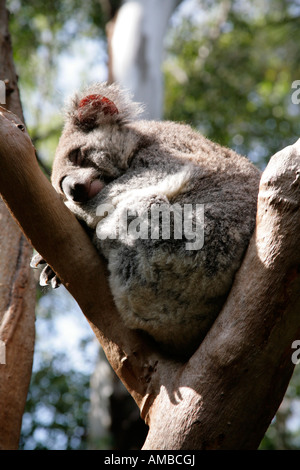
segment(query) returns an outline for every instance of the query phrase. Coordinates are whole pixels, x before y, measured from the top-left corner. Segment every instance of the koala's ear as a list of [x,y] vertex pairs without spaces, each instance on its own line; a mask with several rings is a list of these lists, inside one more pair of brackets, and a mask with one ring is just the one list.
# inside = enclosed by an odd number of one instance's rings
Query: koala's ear
[[109,85],[105,83],[98,83],[88,88],[84,91],[75,95],[67,107],[67,111],[68,117],[75,126],[83,130],[88,131],[103,124],[114,123],[125,123],[134,119],[143,112],[143,108],[139,104],[132,101],[130,95],[115,84]]
[[79,126],[91,128],[95,126],[101,118],[101,121],[109,121],[111,117],[119,113],[118,109],[113,101],[102,95],[98,94],[92,94],[86,96],[79,101],[77,109],[77,117]]

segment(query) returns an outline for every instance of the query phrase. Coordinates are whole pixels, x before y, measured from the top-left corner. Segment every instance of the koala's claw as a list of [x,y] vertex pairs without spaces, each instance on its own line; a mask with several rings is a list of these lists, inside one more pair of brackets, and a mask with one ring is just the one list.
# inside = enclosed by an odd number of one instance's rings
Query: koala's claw
[[35,254],[37,255],[34,255],[29,265],[33,268],[37,268],[41,265],[46,265],[41,272],[40,276],[39,283],[42,286],[46,286],[50,284],[53,289],[57,288],[61,285],[61,281],[60,280],[52,269],[46,262],[42,257],[40,254]]
[[39,265],[46,264],[46,262],[42,257],[41,255],[37,253],[37,254],[33,256],[30,263],[30,267],[34,268],[38,268]]
[[40,281],[39,281],[41,286],[46,286],[50,284],[53,289],[59,287],[61,283],[60,279],[56,276],[56,274],[49,265],[46,265],[46,266],[42,271],[40,275]]

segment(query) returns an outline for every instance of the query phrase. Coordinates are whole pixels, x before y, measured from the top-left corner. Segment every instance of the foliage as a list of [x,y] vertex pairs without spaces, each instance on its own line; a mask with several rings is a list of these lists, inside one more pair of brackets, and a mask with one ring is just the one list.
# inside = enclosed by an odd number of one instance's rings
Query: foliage
[[168,40],[168,56],[165,67],[166,95],[166,119],[190,122],[210,138],[222,144],[236,149],[239,153],[246,154],[262,167],[272,154],[296,140],[299,135],[299,106],[291,103],[291,83],[300,77],[300,51],[298,46],[300,39],[300,6],[298,2],[279,0],[269,2],[253,2],[251,6],[246,2],[232,1],[230,9],[224,10],[224,2],[202,2],[197,3],[210,4],[211,10],[204,11],[199,24],[199,16],[192,14],[171,31]]
[[[104,27],[107,19],[105,11],[100,0],[88,0],[83,4],[78,0],[64,0],[63,2],[46,0],[36,0],[29,2],[20,2],[16,0],[8,0],[7,5],[10,12],[10,31],[13,44],[14,58],[18,74],[26,124],[36,147],[40,158],[49,171],[62,126],[62,116],[56,111],[62,108],[65,92],[70,90],[70,80],[74,78],[85,81],[92,68],[92,64],[88,63],[86,51],[80,44],[84,42],[86,50],[91,43],[95,43],[93,58],[97,56],[100,60],[105,60],[106,54],[106,43]],[[85,67],[83,70],[72,67],[72,63],[65,64],[71,55],[75,61],[80,57]]]
[[48,449],[64,450],[71,449],[84,449],[87,445],[87,435],[90,385],[90,375],[94,369],[99,346],[93,340],[93,335],[77,304],[63,287],[54,292],[48,289],[41,294],[41,289],[38,289],[38,296],[36,328],[37,335],[33,372],[23,419],[20,448],[25,450]]
[[86,441],[87,413],[89,405],[89,374],[83,374],[75,370],[69,369],[67,373],[61,373],[60,364],[64,359],[63,355],[57,355],[49,361],[44,361],[33,375],[28,396],[25,413],[23,417],[22,434],[20,444],[20,449],[29,450],[49,449],[58,450],[80,449],[85,448]]
[[80,37],[104,37],[103,24],[103,17],[97,0],[90,0],[86,1],[83,9],[80,0],[66,0],[62,2],[49,0],[36,0],[29,2],[18,2],[11,0],[7,2],[11,13],[10,18],[10,30],[13,41],[14,57],[21,80],[21,88],[29,86],[36,89],[42,94],[47,91],[48,95],[53,97],[53,91],[57,70],[57,61],[60,53],[70,50],[72,43]]
[[260,449],[265,450],[299,450],[300,446],[300,428],[299,421],[300,403],[299,399],[300,393],[300,368],[296,366],[293,376],[289,385],[284,399],[265,436],[260,445]]

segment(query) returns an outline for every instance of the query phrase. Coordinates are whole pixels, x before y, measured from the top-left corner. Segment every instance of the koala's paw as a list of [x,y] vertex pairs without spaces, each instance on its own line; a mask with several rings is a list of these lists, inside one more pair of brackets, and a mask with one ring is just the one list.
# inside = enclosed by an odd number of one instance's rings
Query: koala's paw
[[61,285],[61,281],[60,280],[52,269],[46,262],[42,257],[41,255],[37,254],[36,253],[31,260],[30,265],[32,268],[38,268],[41,266],[45,265],[42,270],[40,274],[39,283],[41,286],[45,286],[50,285],[53,289],[57,288]]

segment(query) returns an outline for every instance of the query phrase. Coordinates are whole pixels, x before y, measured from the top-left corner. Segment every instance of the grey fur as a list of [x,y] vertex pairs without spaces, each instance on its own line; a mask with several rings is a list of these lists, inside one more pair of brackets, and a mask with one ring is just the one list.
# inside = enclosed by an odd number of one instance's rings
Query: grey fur
[[[92,229],[94,244],[107,259],[110,273],[109,281],[116,305],[124,322],[128,327],[145,331],[172,353],[189,354],[200,344],[219,312],[230,289],[236,272],[240,265],[255,225],[257,197],[260,173],[247,159],[206,139],[186,125],[171,122],[137,121],[139,106],[131,102],[126,92],[122,92],[116,85],[96,84],[73,98],[67,109],[66,122],[57,150],[53,167],[52,182],[56,190],[65,196],[75,182],[82,183],[84,188],[89,187],[90,181],[104,181],[105,186],[96,196],[76,203],[69,194],[66,203],[72,212]],[[185,204],[204,204],[204,246],[197,250],[186,250],[186,238],[165,240],[135,239],[131,237],[100,240],[97,234],[114,232],[116,225],[126,209],[136,210],[139,215],[151,210],[152,204],[166,204],[171,206],[177,203],[181,208]],[[77,119],[80,100],[86,95],[102,94],[117,105],[118,112],[112,116],[103,114],[100,109],[92,109],[93,119],[88,121],[88,127]],[[104,203],[109,204],[115,208],[107,217],[96,216],[97,205]]]

